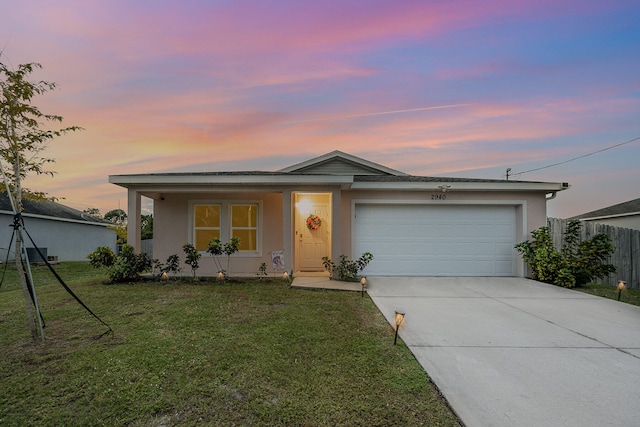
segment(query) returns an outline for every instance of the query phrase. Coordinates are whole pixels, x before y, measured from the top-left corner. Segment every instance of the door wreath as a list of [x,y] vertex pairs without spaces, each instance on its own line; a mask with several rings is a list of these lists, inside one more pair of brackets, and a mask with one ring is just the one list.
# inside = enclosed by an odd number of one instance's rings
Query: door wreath
[[306,220],[306,225],[309,230],[317,230],[320,226],[322,222],[319,216],[311,214]]

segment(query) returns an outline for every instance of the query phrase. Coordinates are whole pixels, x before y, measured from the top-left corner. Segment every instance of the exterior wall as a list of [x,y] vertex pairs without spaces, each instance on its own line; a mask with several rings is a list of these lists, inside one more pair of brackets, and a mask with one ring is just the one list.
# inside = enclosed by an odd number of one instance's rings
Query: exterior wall
[[[192,214],[191,207],[194,202],[245,202],[260,203],[260,208],[258,221],[259,245],[257,254],[249,254],[237,253],[231,256],[229,270],[230,275],[247,276],[255,276],[261,264],[266,263],[268,272],[274,272],[271,268],[271,251],[283,251],[283,202],[282,193],[225,192],[215,193],[206,193],[176,194],[168,193],[164,195],[164,200],[154,200],[154,229],[153,250],[154,258],[164,262],[172,253],[180,256],[183,274],[190,274],[190,267],[184,263],[185,256],[182,246],[187,243],[193,243],[191,218]],[[197,272],[199,276],[214,276],[218,273],[211,255],[203,251],[200,266]],[[222,265],[227,265],[224,259]],[[291,253],[284,256],[291,257]]]
[[631,216],[626,216],[610,218],[605,218],[590,220],[581,220],[587,222],[602,224],[618,227],[627,228],[636,230],[640,230],[640,215],[629,215]]
[[[451,191],[447,192],[401,191],[388,190],[384,191],[342,191],[332,186],[298,186],[268,189],[263,192],[229,191],[224,192],[164,193],[162,199],[154,201],[154,258],[164,261],[172,254],[179,254],[184,274],[189,274],[189,268],[184,262],[184,253],[181,247],[186,243],[192,243],[191,207],[194,202],[260,202],[259,232],[260,241],[258,254],[232,254],[229,271],[231,275],[255,276],[261,263],[265,262],[271,272],[271,252],[285,249],[285,262],[289,269],[293,267],[294,247],[292,214],[294,210],[291,192],[316,192],[333,193],[332,205],[333,209],[331,258],[336,260],[342,253],[356,259],[360,254],[352,254],[352,211],[354,203],[366,201],[377,202],[400,202],[442,205],[469,204],[502,204],[516,206],[516,235],[519,242],[529,238],[531,231],[547,224],[545,193],[501,192],[473,192]],[[215,265],[209,254],[203,251],[198,276],[214,276],[217,272]],[[518,275],[524,275],[524,263],[517,271]],[[284,230],[284,224],[289,224],[290,230]],[[436,197],[446,195],[444,200]]]
[[[101,226],[71,222],[29,217],[24,215],[25,228],[36,244],[41,250],[47,248],[47,256],[57,256],[59,261],[87,261],[87,255],[95,251],[98,246],[106,246],[116,251],[116,235],[114,230]],[[0,260],[4,262],[13,230],[11,226],[14,218],[10,215],[0,215]],[[24,245],[28,248],[33,246],[27,235],[23,233],[25,241]],[[15,243],[15,238],[9,259],[14,259]]]

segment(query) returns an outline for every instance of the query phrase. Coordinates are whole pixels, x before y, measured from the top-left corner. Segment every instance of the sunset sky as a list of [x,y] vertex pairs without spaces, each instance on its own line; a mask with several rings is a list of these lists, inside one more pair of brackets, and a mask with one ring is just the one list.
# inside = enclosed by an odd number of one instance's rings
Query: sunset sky
[[79,125],[85,130],[53,141],[44,154],[55,159],[56,176],[29,179],[27,186],[64,199],[60,202],[75,208],[126,209],[126,190],[108,183],[109,174],[191,171],[275,170],[337,149],[415,175],[502,179],[511,167],[512,179],[571,183],[572,187],[547,204],[550,216],[567,217],[640,197],[640,1],[632,0],[437,1],[433,0],[302,1],[164,0],[56,0],[0,0],[0,61],[14,68],[25,62],[40,62],[44,68],[33,77],[58,83],[58,89],[33,100],[44,113],[63,115],[65,125]]

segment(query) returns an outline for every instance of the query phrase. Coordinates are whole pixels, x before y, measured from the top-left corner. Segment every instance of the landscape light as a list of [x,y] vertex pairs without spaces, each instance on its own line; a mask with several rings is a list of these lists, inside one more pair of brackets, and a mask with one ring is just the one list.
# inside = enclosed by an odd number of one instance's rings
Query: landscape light
[[217,280],[221,282],[224,281],[224,275],[222,271],[220,271],[217,276]]
[[166,281],[168,280],[168,276],[167,272],[162,272],[161,276],[160,277],[161,280]]
[[617,299],[618,301],[620,300],[621,292],[626,289],[626,282],[621,280],[618,283],[617,287],[618,293]]
[[365,276],[363,276],[360,281],[361,287],[361,295],[363,298],[364,294],[364,291],[367,284],[367,280]]
[[404,320],[405,314],[397,311],[395,311],[395,325],[396,327],[394,341],[394,345],[396,345],[398,335],[398,331],[400,326]]
[[289,273],[286,271],[284,271],[283,274],[283,278],[289,285],[293,284],[291,282]]

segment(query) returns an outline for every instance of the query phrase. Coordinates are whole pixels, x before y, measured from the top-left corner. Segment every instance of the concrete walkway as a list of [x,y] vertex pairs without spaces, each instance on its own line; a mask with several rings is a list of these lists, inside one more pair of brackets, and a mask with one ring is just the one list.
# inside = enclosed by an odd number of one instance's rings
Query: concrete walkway
[[391,278],[369,277],[368,293],[391,324],[396,310],[406,312],[405,322],[400,329],[400,335],[467,427],[484,426],[640,426],[640,307],[633,306],[521,278]]
[[360,283],[339,281],[335,280],[330,280],[328,276],[326,275],[300,276],[296,275],[291,285],[292,287],[303,288],[329,289],[336,290],[357,291],[361,291],[362,288]]

